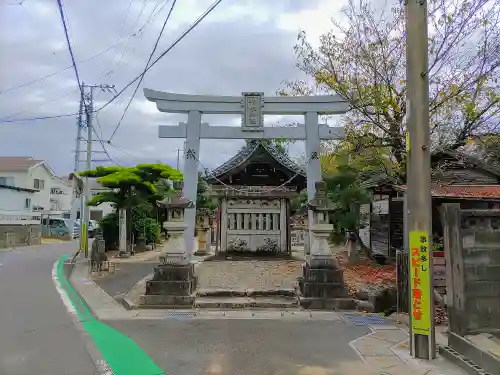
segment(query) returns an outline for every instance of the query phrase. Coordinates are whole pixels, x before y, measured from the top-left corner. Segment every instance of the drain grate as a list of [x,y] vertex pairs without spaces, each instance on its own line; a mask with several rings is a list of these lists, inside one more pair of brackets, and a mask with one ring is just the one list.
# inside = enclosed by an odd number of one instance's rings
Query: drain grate
[[388,325],[389,323],[386,319],[378,315],[366,315],[348,314],[344,314],[344,316],[348,318],[349,321],[357,325]]
[[165,313],[166,316],[171,317],[195,317],[197,313],[185,311],[169,311]]

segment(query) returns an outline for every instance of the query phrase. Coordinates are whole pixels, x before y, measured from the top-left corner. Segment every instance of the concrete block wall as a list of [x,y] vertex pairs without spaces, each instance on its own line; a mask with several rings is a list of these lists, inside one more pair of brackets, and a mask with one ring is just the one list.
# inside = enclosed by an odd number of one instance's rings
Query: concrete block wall
[[500,229],[494,229],[488,224],[489,228],[468,225],[467,222],[479,219],[489,224],[494,218],[475,217],[473,212],[468,212],[463,221],[462,242],[462,253],[464,268],[465,290],[465,307],[468,317],[467,331],[471,333],[487,331],[494,329],[500,329]]
[[498,332],[500,328],[500,210],[461,210],[459,204],[445,204],[442,209],[446,262],[446,280],[448,311],[451,332],[462,336],[486,332]]
[[33,225],[0,225],[0,248],[7,248],[21,246],[33,245],[37,245],[41,243],[41,224],[35,224]]

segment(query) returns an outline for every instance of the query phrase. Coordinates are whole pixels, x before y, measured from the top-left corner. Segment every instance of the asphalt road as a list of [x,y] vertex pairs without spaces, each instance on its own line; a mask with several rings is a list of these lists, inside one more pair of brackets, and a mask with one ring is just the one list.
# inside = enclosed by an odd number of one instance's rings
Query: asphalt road
[[60,256],[71,252],[73,248],[67,244],[52,244],[7,251],[0,251],[0,375],[91,375],[98,374],[97,368],[91,359],[83,337],[63,304],[52,279],[52,270],[54,263]]
[[105,321],[111,326],[132,338],[167,374],[214,375],[342,375],[366,373],[366,369],[354,351],[347,343],[369,332],[367,327],[348,325],[341,321],[240,320],[198,320],[166,319],[150,321]]
[[[368,333],[368,327],[348,325],[341,321],[268,320],[248,319],[220,319],[196,320],[168,318],[151,320],[118,320],[102,322],[125,334],[121,340],[132,340],[167,374],[196,375],[200,374],[225,375],[337,375],[358,374],[366,370],[353,349],[349,346],[349,342]],[[41,246],[0,253],[0,375],[98,375],[99,371],[90,356],[87,338],[82,334],[63,304],[52,279],[52,270],[54,263],[60,256],[71,252],[71,248],[66,245],[50,245]],[[119,354],[115,359],[121,361]]]

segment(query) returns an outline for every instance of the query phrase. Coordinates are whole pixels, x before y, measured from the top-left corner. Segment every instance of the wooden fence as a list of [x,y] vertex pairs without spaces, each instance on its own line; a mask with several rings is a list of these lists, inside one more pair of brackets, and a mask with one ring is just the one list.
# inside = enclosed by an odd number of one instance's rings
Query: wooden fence
[[396,250],[396,268],[397,290],[398,294],[397,303],[397,312],[409,313],[409,255],[408,251],[402,250]]

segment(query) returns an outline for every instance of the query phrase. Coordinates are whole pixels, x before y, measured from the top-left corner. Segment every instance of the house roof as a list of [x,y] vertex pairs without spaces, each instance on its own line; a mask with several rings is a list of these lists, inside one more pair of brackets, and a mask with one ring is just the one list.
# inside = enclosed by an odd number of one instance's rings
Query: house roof
[[37,160],[30,157],[0,157],[0,171],[25,171],[29,169],[42,162],[41,160]]
[[0,171],[5,172],[22,172],[27,171],[32,168],[38,165],[43,165],[45,169],[55,177],[54,171],[50,168],[46,162],[42,160],[34,159],[31,157],[17,157],[5,156],[0,158]]
[[285,154],[269,143],[258,140],[251,140],[244,146],[231,158],[226,162],[217,168],[211,173],[210,178],[219,178],[230,171],[236,168],[247,161],[259,148],[263,148],[275,160],[284,167],[292,172],[305,177],[306,173],[305,169],[293,161]]
[[[436,184],[431,186],[431,191],[432,197],[439,198],[462,198],[466,199],[475,198],[479,198],[500,199],[500,185],[440,185]],[[395,190],[406,191],[407,187],[406,185],[394,186]]]
[[473,166],[489,173],[495,176],[500,180],[500,170],[496,167],[486,162],[478,156],[469,153],[458,151],[450,150],[434,152],[431,157],[434,159],[438,159],[444,156],[452,157],[457,160]]

